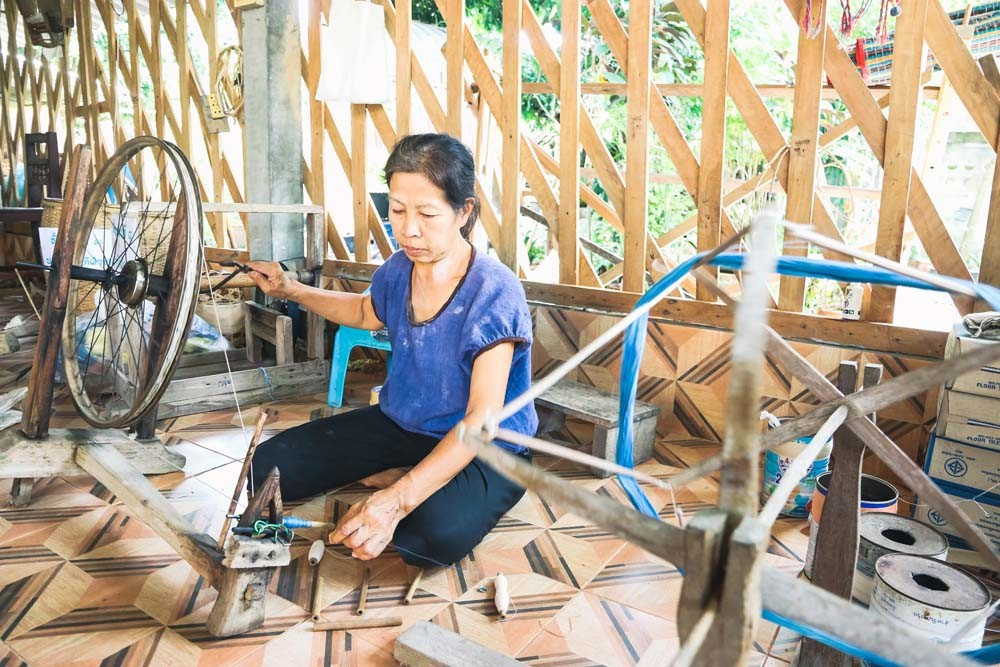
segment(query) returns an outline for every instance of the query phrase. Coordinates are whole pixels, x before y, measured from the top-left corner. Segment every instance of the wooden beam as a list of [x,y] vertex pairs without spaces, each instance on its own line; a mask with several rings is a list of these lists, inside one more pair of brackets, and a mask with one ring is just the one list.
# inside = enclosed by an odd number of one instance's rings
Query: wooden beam
[[645,266],[648,219],[648,176],[652,19],[652,3],[648,0],[632,0],[629,5],[629,24],[632,36],[628,43],[627,67],[626,176],[625,207],[623,219],[624,227],[624,259],[623,290],[634,292],[643,292],[645,288]]
[[[979,281],[996,286],[1000,285],[1000,157],[995,162],[983,249],[981,256]],[[1000,92],[1000,67],[994,54],[989,54],[980,59],[980,64],[987,78],[998,92]],[[977,305],[977,309],[982,310],[989,309],[981,300]]]
[[[797,58],[795,72],[796,91],[793,104],[792,134],[790,144],[788,178],[786,186],[787,197],[785,218],[791,221],[812,225],[819,135],[819,117],[823,79],[823,65],[826,30],[819,30],[817,35],[809,35],[799,20]],[[799,312],[804,307],[805,279],[781,275],[779,291],[778,307],[783,310]],[[808,245],[785,236],[782,251],[784,255],[805,257],[808,253]]]
[[463,53],[465,4],[464,0],[445,0],[449,6],[446,18],[446,36],[445,49],[447,84],[447,127],[448,133],[457,138],[462,139],[462,107],[464,96],[464,82],[463,77],[464,65]]
[[502,121],[500,125],[503,138],[502,147],[502,198],[499,255],[500,259],[516,273],[517,269],[518,225],[521,193],[520,156],[521,134],[520,130],[521,110],[521,52],[520,41],[522,17],[521,0],[503,0],[503,74]]
[[[702,124],[699,181],[696,201],[698,210],[697,247],[699,252],[709,251],[721,242],[722,176],[724,160],[726,117],[726,93],[728,81],[729,47],[729,0],[708,0],[705,24],[705,39],[703,44],[705,55],[704,74],[705,84],[702,102]],[[712,293],[704,286],[699,284],[696,292],[698,300],[714,300]],[[717,269],[709,267],[709,271],[717,278]]]
[[411,38],[412,0],[395,0],[396,14],[394,36],[396,55],[396,127],[398,136],[410,135],[411,108]]
[[[947,333],[879,323],[845,320],[773,310],[769,315],[770,325],[784,338],[805,343],[843,347],[851,349],[928,359],[940,359],[944,355]],[[639,296],[633,293],[521,280],[529,303],[536,306],[595,312],[611,316],[622,316],[634,308]],[[662,322],[705,327],[722,330],[732,330],[732,310],[725,305],[681,299],[665,299],[651,310],[650,319]],[[323,276],[337,279],[369,282],[377,265],[328,259],[324,263]]]
[[105,443],[97,443],[77,446],[76,463],[95,478],[121,500],[138,519],[151,528],[204,578],[209,586],[221,581],[224,570],[221,561],[221,555],[215,548],[214,541],[210,536],[196,531],[145,477],[130,464],[112,445]]
[[928,0],[926,12],[926,36],[927,43],[964,106],[977,125],[989,144],[996,149],[1000,124],[1000,97],[987,80],[973,58],[969,49],[960,36],[956,27],[941,4],[940,0]]
[[559,124],[560,128],[559,148],[560,152],[558,241],[559,251],[559,281],[564,284],[579,284],[579,252],[578,229],[580,186],[579,168],[580,118],[580,61],[581,9],[579,0],[568,0],[562,3],[560,86]]
[[365,104],[351,104],[351,185],[353,193],[354,227],[354,255],[356,260],[361,262],[368,261],[368,252],[369,230],[367,215],[367,209],[368,191],[366,177],[366,134],[367,116]]
[[[928,0],[911,1],[897,19],[893,47],[892,83],[883,164],[884,171],[875,248],[876,254],[894,261],[901,259],[906,213],[909,201],[917,114],[920,102],[920,81],[924,58],[923,39]],[[864,319],[882,322],[891,322],[893,318],[896,290],[892,287],[874,286]]]
[[[702,97],[704,85],[700,83],[652,83],[657,92],[664,97]],[[581,87],[581,95],[621,96],[626,94],[627,83],[619,82],[582,82]],[[755,83],[754,85],[761,97],[771,99],[793,99],[798,88],[793,85]],[[523,81],[522,95],[558,94],[556,88],[547,81]],[[833,86],[825,85],[821,87],[821,98],[825,100],[837,100],[841,97]],[[869,90],[876,96],[889,92],[889,85],[870,85]],[[925,88],[926,99],[937,99],[939,86],[929,86]]]

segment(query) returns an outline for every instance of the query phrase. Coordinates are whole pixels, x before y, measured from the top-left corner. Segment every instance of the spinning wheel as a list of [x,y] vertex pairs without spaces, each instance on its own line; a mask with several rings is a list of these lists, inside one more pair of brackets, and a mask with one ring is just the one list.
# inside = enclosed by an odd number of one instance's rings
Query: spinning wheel
[[195,175],[186,157],[175,145],[146,135],[125,143],[101,168],[72,228],[73,250],[61,344],[67,385],[80,415],[94,427],[117,428],[133,423],[154,406],[166,387],[185,344],[197,298],[201,260],[201,198]]

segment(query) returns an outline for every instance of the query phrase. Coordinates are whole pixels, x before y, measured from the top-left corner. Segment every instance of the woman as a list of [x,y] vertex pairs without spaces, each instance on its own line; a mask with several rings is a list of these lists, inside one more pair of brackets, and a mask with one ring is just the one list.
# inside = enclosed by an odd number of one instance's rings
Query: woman
[[[268,295],[294,301],[338,324],[371,330],[387,327],[392,348],[392,362],[378,404],[291,428],[260,446],[253,461],[254,478],[260,481],[273,466],[280,468],[282,497],[292,501],[358,480],[378,490],[351,508],[328,538],[331,543],[344,543],[359,560],[375,559],[391,541],[406,562],[423,567],[448,565],[464,557],[522,496],[525,491],[473,457],[456,435],[460,423],[470,430],[480,429],[489,414],[497,415],[503,404],[530,387],[531,319],[521,285],[508,267],[479,252],[467,241],[480,206],[474,192],[474,162],[468,147],[448,135],[427,134],[404,137],[394,148],[385,166],[391,228],[400,248],[374,272],[369,294],[361,295],[314,288],[287,279],[276,263],[252,262],[254,282]],[[504,427],[533,436],[538,422],[531,404],[502,423]],[[527,458],[527,451],[506,443],[498,444]]]

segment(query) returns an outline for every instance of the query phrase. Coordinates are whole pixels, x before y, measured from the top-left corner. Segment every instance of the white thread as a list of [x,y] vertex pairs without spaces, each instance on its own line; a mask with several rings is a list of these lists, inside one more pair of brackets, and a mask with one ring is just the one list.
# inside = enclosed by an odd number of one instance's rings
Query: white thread
[[[987,489],[980,492],[971,498],[959,500],[955,502],[956,505],[960,505],[964,503],[973,502],[983,513],[983,518],[988,518],[992,516],[991,512],[987,511],[985,507],[978,502],[978,499],[1000,486],[1000,481]],[[915,508],[932,507],[932,506],[926,503],[915,503],[899,498],[899,502],[906,504]]]
[[[226,367],[226,371],[231,387],[236,410],[238,415],[241,429],[241,433],[244,437],[245,443],[249,450],[250,439],[246,431],[246,427],[241,407],[238,400],[238,396],[229,358],[227,350],[222,349]],[[222,327],[214,290],[211,281],[208,281],[209,292],[218,331],[222,336]],[[202,263],[203,272],[208,273],[208,266],[205,257],[205,250],[204,237],[203,233],[199,232],[199,242],[201,247]],[[253,475],[253,469],[251,465],[248,471],[250,485],[250,489],[254,489],[255,485]],[[267,377],[266,371],[264,376]]]

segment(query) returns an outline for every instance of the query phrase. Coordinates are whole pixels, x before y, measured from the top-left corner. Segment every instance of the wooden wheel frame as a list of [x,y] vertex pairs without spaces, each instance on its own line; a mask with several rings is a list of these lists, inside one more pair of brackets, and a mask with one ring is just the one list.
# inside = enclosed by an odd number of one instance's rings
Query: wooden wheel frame
[[[185,155],[176,145],[147,135],[125,142],[100,169],[72,227],[72,267],[61,344],[66,381],[79,414],[94,427],[115,428],[130,426],[153,408],[165,390],[185,344],[197,301],[201,263],[202,203],[196,177]],[[157,185],[141,196],[143,176],[156,169],[160,171]],[[131,185],[129,179],[136,176],[138,183]],[[151,201],[157,194],[162,201]]]

